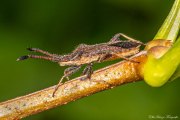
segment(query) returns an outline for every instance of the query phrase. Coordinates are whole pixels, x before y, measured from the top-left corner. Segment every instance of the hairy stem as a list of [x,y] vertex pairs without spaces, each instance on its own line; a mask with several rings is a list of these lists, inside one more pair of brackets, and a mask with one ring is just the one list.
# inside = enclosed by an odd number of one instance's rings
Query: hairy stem
[[60,86],[54,97],[52,97],[52,94],[55,86],[50,87],[40,91],[24,96],[19,97],[5,102],[0,103],[0,119],[3,120],[7,120],[20,119],[25,117],[54,107],[63,105],[89,95],[108,89],[127,83],[142,80],[141,76],[140,75],[140,70],[143,65],[145,60],[146,60],[146,54],[142,51],[137,57],[133,58],[133,60],[141,62],[140,64],[138,63],[127,61],[123,61],[105,68],[99,70],[95,72],[92,76],[91,80],[83,80],[83,81],[78,78],[76,78],[73,80],[66,82],[64,85]]

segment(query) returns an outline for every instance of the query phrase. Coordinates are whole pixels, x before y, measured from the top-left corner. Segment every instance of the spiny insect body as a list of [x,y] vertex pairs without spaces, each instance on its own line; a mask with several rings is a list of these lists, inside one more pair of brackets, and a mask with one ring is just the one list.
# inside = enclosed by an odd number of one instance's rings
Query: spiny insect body
[[[127,57],[134,55],[139,52],[140,48],[141,45],[145,45],[143,43],[127,36],[121,33],[119,33],[115,35],[109,42],[92,45],[81,44],[71,53],[66,55],[62,55],[52,54],[46,51],[36,48],[28,48],[29,51],[32,51],[41,53],[47,56],[30,55],[22,56],[17,59],[17,61],[22,60],[28,59],[29,58],[42,59],[51,61],[59,63],[60,66],[70,66],[69,68],[65,69],[64,74],[55,88],[53,95],[54,96],[58,88],[61,84],[63,79],[65,78],[69,79],[68,77],[79,70],[83,64],[84,65],[87,64],[87,65],[83,71],[82,75],[86,75],[86,77],[90,79],[93,72],[92,67],[94,63],[100,63],[106,61],[117,59],[121,58],[132,62],[137,62],[130,59]],[[120,35],[128,40],[120,40]]]

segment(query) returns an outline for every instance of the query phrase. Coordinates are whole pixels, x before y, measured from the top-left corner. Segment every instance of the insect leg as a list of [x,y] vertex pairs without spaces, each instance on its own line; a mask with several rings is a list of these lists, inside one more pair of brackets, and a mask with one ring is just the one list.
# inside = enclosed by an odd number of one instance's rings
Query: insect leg
[[86,75],[86,78],[90,79],[93,72],[92,68],[93,64],[94,63],[91,63],[87,65],[83,71],[83,73],[81,74]]
[[66,78],[69,80],[69,78],[68,77],[79,70],[81,67],[82,66],[74,66],[67,68],[64,70],[64,74],[59,81],[59,82],[56,86],[55,88],[52,96],[54,97],[55,94],[59,87],[60,86],[61,86],[63,79]]
[[132,60],[132,59],[119,55],[114,54],[114,55],[119,57],[120,58],[124,59],[124,60],[136,63],[140,63],[140,62]]
[[132,59],[126,57],[120,56],[120,58],[124,59],[124,60],[136,63],[140,63],[140,62],[132,60]]
[[125,60],[137,63],[140,63],[137,61],[135,61],[131,59],[121,55],[117,55],[117,54],[111,51],[106,51],[103,56],[100,57],[97,61],[97,62],[101,62],[105,60],[109,57],[114,56],[118,56],[116,57],[121,58]]
[[107,53],[104,55],[100,56],[98,60],[96,62],[100,63],[107,59],[108,58],[112,56],[111,54]]
[[49,53],[49,52],[42,50],[38,48],[27,48],[27,50],[35,52],[38,52],[48,56],[55,57],[53,56],[57,56],[59,55]]
[[72,60],[76,59],[82,55],[84,53],[81,51],[77,51],[79,52],[76,52],[70,60]]
[[[85,77],[80,79],[83,80],[87,78],[90,80],[91,78],[91,76],[93,72],[92,67],[93,63],[91,63],[87,65],[85,69],[84,69],[82,74],[84,75],[88,75]],[[112,85],[107,82],[103,80],[93,80],[93,82],[101,83],[105,83],[109,85],[110,86]],[[108,55],[109,55],[109,54],[108,53]],[[98,61],[97,60],[97,62],[98,62]]]
[[24,55],[26,56],[22,56],[17,59],[17,61],[19,61],[24,60],[29,58],[38,59],[44,59],[45,60],[57,62],[57,59],[53,57],[48,56],[44,56],[32,55]]
[[64,76],[68,77],[69,76],[73,74],[78,71],[81,67],[82,66],[71,66],[73,67],[66,68],[64,71]]
[[130,37],[122,33],[118,33],[109,41],[112,42],[119,40],[119,36],[120,38],[121,36],[125,38],[130,41],[138,43],[142,45],[146,45],[144,43],[140,42],[140,41]]

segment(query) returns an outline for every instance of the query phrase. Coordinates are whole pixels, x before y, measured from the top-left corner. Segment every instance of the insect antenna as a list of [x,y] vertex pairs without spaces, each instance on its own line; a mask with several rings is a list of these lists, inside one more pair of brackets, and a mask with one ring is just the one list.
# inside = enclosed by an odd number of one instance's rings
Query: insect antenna
[[49,52],[42,50],[38,48],[27,48],[27,50],[35,52],[41,53],[48,56],[55,57],[53,56],[57,56],[59,55],[49,53]]
[[60,60],[61,60],[62,56],[54,54],[52,54],[46,51],[42,50],[38,48],[27,48],[27,50],[35,52],[41,53],[47,56],[32,55],[28,55],[22,56],[17,59],[17,61],[25,60],[29,58],[38,59],[42,59],[50,61],[57,62]]
[[25,60],[29,58],[38,59],[42,59],[55,62],[58,62],[59,59],[55,57],[45,56],[31,55],[24,55],[26,56],[22,56],[17,59],[17,61]]

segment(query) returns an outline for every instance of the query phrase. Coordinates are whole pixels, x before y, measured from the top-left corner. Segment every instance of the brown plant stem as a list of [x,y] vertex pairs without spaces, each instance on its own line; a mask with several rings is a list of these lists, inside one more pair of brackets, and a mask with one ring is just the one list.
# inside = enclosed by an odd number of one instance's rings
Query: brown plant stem
[[147,55],[146,57],[146,52],[142,52],[137,55],[133,57],[133,60],[138,61],[141,63],[137,63],[128,61],[123,61],[112,65],[101,69],[94,72],[92,76],[91,80],[80,80],[81,77],[79,77],[67,82],[61,86],[59,88],[55,95],[55,97],[51,97],[55,86],[53,86],[31,94],[23,96],[10,100],[0,103],[0,120],[9,120],[20,119],[30,115],[35,114],[40,112],[54,107],[63,105],[76,100],[104,90],[112,88],[126,83],[135,82],[141,80],[142,80],[142,78],[140,74],[144,63],[146,61]]

